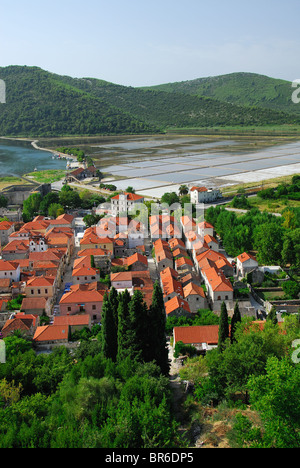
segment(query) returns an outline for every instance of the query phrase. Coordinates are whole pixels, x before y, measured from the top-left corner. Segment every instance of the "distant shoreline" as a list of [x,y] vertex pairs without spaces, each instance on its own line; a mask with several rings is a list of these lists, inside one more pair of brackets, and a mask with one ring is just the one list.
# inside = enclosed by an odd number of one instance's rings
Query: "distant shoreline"
[[67,154],[62,153],[52,149],[39,147],[37,143],[40,141],[38,139],[34,140],[26,138],[22,138],[14,137],[16,138],[10,137],[2,137],[1,135],[0,140],[6,140],[14,142],[18,142],[18,141],[22,142],[26,142],[30,143],[33,147],[34,149],[48,152],[54,155],[60,155],[66,158],[72,159],[77,162],[77,158],[78,157]]

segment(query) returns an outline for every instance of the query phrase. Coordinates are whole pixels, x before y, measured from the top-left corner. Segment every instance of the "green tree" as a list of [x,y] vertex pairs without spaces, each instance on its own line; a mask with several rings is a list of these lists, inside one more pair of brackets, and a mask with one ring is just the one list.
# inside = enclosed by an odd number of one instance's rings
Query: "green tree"
[[228,313],[227,308],[225,302],[223,302],[221,308],[220,320],[219,325],[219,331],[218,348],[219,352],[222,352],[225,348],[227,339],[229,338],[229,332]]
[[110,298],[111,292],[108,296],[107,292],[104,297],[102,309],[102,350],[105,357],[113,360],[114,361],[116,360],[117,352],[117,331],[115,319],[115,315]]
[[238,324],[241,323],[241,315],[240,313],[238,301],[237,301],[235,305],[234,312],[231,322],[231,335],[230,333],[231,342],[232,344],[235,340],[235,336],[236,329]]
[[143,295],[140,290],[136,290],[133,295],[130,302],[129,306],[130,328],[130,332],[131,338],[130,353],[133,359],[137,359],[143,361],[146,353],[145,346],[146,348],[146,336],[149,331],[147,329],[147,315],[148,311],[146,303],[144,301]]
[[179,195],[182,196],[187,195],[189,193],[189,189],[187,185],[181,185],[179,188]]
[[56,218],[60,215],[64,213],[64,209],[62,205],[58,203],[52,203],[48,208],[48,216],[55,218]]
[[131,299],[130,294],[127,289],[119,295],[118,314],[118,352],[117,356],[118,362],[120,362],[130,355],[131,339],[131,332],[130,334],[131,327],[129,311],[129,306]]
[[283,244],[283,240],[284,230],[280,223],[272,222],[273,223],[264,224],[255,228],[254,235],[254,246],[258,251],[257,257],[258,261],[262,264],[269,265],[281,263]]
[[262,442],[259,447],[268,448],[299,448],[300,442],[300,367],[294,365],[289,358],[281,359],[273,357],[267,361],[266,374],[251,377],[248,384],[250,392],[253,408],[257,410],[261,417],[263,425],[261,436]]
[[169,373],[168,350],[166,340],[166,317],[162,290],[158,282],[155,282],[153,290],[152,303],[149,310],[148,317],[147,338],[146,336],[147,347],[145,359],[146,361],[150,361],[154,360],[160,368],[163,374],[167,375]]
[[270,311],[267,317],[267,321],[268,320],[274,324],[275,326],[278,322],[276,308],[277,307],[273,306]]
[[39,214],[39,210],[41,202],[42,202],[42,195],[39,193],[34,193],[29,196],[27,200],[24,201],[23,206],[23,219],[26,223],[27,222],[31,221],[35,216]]

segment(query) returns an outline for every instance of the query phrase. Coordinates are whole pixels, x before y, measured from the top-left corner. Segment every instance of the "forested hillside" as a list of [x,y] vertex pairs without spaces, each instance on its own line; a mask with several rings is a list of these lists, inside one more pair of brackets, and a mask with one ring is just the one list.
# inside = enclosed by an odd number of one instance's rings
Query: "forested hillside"
[[294,90],[291,82],[272,78],[265,76],[252,73],[233,73],[231,74],[179,82],[163,84],[142,89],[147,90],[151,90],[209,97],[224,102],[230,103],[241,106],[255,106],[261,108],[299,114],[300,112],[300,106],[293,103],[292,98],[292,94]]
[[107,103],[119,108],[152,125],[157,125],[162,128],[172,127],[200,127],[223,126],[242,126],[276,124],[294,124],[300,121],[299,116],[291,115],[269,109],[250,108],[223,102],[207,97],[203,97],[180,93],[171,93],[163,91],[145,90],[117,85],[93,79],[74,79],[59,77],[65,82],[103,100]]
[[0,136],[50,136],[107,134],[156,132],[157,128],[150,126],[97,98],[89,95],[54,78],[54,75],[35,67],[9,67],[0,69],[0,77],[6,82],[6,104],[0,104]]
[[[225,101],[224,95],[219,97],[208,92],[205,94],[221,100],[186,93],[146,90],[118,85],[91,78],[79,79],[56,75],[34,67],[11,66],[6,68],[0,68],[0,78],[6,82],[6,104],[0,104],[0,135],[7,136],[39,137],[48,136],[157,133],[172,127],[179,128],[185,127],[202,128],[221,126],[255,126],[293,124],[300,124],[300,115],[284,113],[269,109],[242,106],[241,100],[236,99],[236,105]],[[253,96],[260,91],[253,86]],[[252,104],[257,102],[253,97]]]

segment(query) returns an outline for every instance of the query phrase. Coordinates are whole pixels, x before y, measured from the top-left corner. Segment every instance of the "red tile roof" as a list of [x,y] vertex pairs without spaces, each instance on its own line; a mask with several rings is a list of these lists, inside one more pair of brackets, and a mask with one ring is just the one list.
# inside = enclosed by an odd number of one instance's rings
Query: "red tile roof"
[[142,263],[147,266],[148,266],[148,262],[147,257],[139,253],[136,253],[128,258],[127,259],[127,265],[129,266],[133,265],[133,264],[138,262]]
[[176,297],[173,298],[165,303],[165,310],[167,315],[168,315],[178,309],[184,309],[186,312],[191,313],[189,305],[186,301],[176,296]]
[[47,303],[47,299],[43,297],[36,298],[26,297],[22,300],[21,310],[27,311],[28,310],[34,310],[45,309]]
[[237,257],[238,260],[242,263],[243,263],[251,259],[255,261],[256,261],[256,258],[252,255],[249,254],[245,252],[243,253]]
[[71,291],[63,295],[60,301],[60,304],[75,304],[96,303],[103,302],[104,294],[105,296],[105,291],[99,291],[95,289],[90,289],[85,285],[81,285],[77,288],[71,287]]
[[88,326],[90,323],[90,315],[86,314],[76,314],[78,315],[74,315],[58,316],[54,317],[54,325],[58,325],[65,326],[67,325],[72,326]]
[[218,341],[219,325],[214,325],[210,326],[203,326],[181,327],[174,327],[174,339],[175,343],[180,341],[185,344],[189,344],[193,345],[200,344],[217,345]]
[[205,187],[197,187],[195,186],[190,189],[191,193],[193,191],[202,192],[206,192],[209,190]]
[[214,267],[209,269],[205,270],[205,276],[213,291],[229,291],[233,292],[233,287],[230,281],[225,276],[222,271]]
[[47,325],[49,326],[44,326],[38,327],[34,335],[33,340],[33,341],[38,342],[49,341],[64,340],[68,340],[69,330],[69,326],[67,325]]
[[203,288],[192,282],[190,282],[183,288],[184,298],[185,298],[191,295],[198,295],[202,297],[203,298],[205,298],[205,294]]
[[18,266],[18,262],[8,261],[0,259],[0,271],[13,271],[17,270]]
[[82,266],[81,267],[74,269],[73,268],[72,275],[73,277],[78,276],[96,276],[100,273],[97,272],[99,271],[94,268]]
[[[144,199],[145,198],[136,194],[130,193],[124,193],[126,194],[123,194],[127,196],[127,200],[130,201],[135,201]],[[119,194],[111,199],[115,200],[119,200],[120,196],[120,194]]]
[[54,285],[55,279],[53,278],[41,276],[34,276],[27,281],[27,287],[35,287],[52,286]]

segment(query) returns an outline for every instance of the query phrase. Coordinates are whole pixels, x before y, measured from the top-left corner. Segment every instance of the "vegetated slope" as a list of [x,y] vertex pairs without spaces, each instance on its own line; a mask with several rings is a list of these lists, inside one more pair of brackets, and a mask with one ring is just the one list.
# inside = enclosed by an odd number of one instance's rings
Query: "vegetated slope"
[[236,126],[294,124],[300,122],[300,116],[287,114],[269,109],[265,109],[236,105],[205,97],[200,97],[187,93],[183,93],[148,90],[118,85],[91,78],[79,79],[74,79],[67,77],[59,77],[65,82],[116,107],[123,110],[148,123],[162,128],[173,127],[201,127],[224,126]]
[[6,136],[42,137],[76,135],[123,134],[156,133],[171,127],[185,127],[246,126],[280,125],[285,124],[300,124],[300,115],[293,115],[266,109],[239,106],[206,97],[200,97],[188,94],[146,90],[118,85],[91,78],[79,79],[53,74],[36,67],[13,66],[0,69],[0,78],[6,82],[7,102],[0,105],[0,135]]
[[286,112],[300,114],[300,105],[296,105],[292,100],[292,93],[296,90],[292,88],[292,83],[288,81],[272,78],[262,75],[251,73],[232,73],[232,74],[203,78],[181,82],[169,83],[145,88],[141,88],[145,90],[151,89],[174,93],[182,93],[191,95],[204,96],[230,103],[242,106],[252,106]]
[[156,132],[158,129],[148,125],[123,111],[114,107],[95,96],[91,96],[55,78],[55,75],[35,67],[25,67],[13,66],[0,69],[0,78],[6,82],[6,104],[0,104],[0,136],[24,136],[29,137],[75,135],[83,135]]

